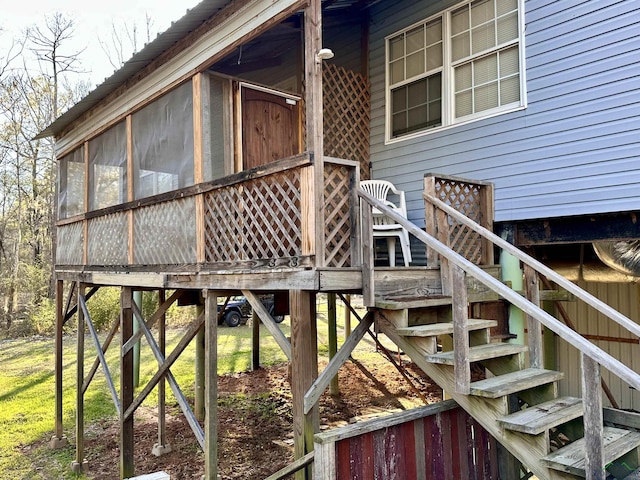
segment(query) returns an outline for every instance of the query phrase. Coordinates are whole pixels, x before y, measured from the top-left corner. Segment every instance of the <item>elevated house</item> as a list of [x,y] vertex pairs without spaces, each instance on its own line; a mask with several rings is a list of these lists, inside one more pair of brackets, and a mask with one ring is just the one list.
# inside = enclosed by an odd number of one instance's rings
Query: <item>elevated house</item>
[[[205,452],[206,478],[216,478],[216,352],[217,298],[242,291],[291,361],[296,459],[306,466],[314,452],[318,397],[353,346],[373,322],[531,472],[541,479],[605,478],[605,466],[637,467],[638,417],[626,411],[639,405],[637,247],[640,200],[638,5],[627,1],[552,2],[541,0],[399,0],[204,0],[39,135],[56,137],[59,168],[57,255],[58,309],[56,443],[63,442],[61,327],[74,312],[92,330],[86,300],[102,285],[122,287],[121,319],[99,350],[106,350],[119,328],[121,341],[121,386],[109,385],[121,417],[121,476],[133,475],[133,412],[153,387],[169,382]],[[325,372],[318,374],[314,296],[319,292],[361,293],[370,311]],[[171,363],[204,325],[204,429],[199,424],[170,373]],[[372,216],[384,214],[411,234],[412,262],[409,267],[383,267],[384,246],[372,238]],[[202,304],[201,312],[174,352],[164,355],[162,317],[174,301]],[[135,399],[131,376],[133,343],[144,335],[160,365],[152,380]],[[389,180],[407,195],[408,220],[359,187],[361,179]],[[76,470],[83,467],[83,392],[99,365],[109,372],[102,354],[90,372],[78,371]],[[329,446],[322,443],[311,468],[317,479],[346,478]],[[273,291],[277,313],[291,315],[292,333],[289,343],[256,296]],[[160,309],[144,320],[132,294],[141,290],[159,291]],[[471,382],[471,365],[482,366],[487,379]],[[560,431],[569,444],[557,448],[549,438]],[[78,329],[78,359],[84,356],[84,329]],[[71,288],[77,288],[77,307],[73,307]],[[149,330],[160,324],[157,340]]]

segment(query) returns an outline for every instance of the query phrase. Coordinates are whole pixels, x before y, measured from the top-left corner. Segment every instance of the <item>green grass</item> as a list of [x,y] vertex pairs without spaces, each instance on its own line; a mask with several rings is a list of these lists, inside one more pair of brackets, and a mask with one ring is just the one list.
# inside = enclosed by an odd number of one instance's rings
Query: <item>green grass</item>
[[[69,447],[57,450],[51,450],[45,442],[54,434],[54,339],[35,338],[0,341],[0,480],[31,479],[78,479],[68,468],[74,457],[74,448],[76,357],[76,335],[64,337],[63,413],[64,432],[69,438]],[[223,326],[218,329],[218,373],[241,372],[249,369],[251,360],[251,326],[228,328]],[[100,419],[114,417],[116,413],[102,369],[100,367],[85,395],[85,422],[87,426]],[[171,369],[184,394],[193,399],[195,346],[192,341]],[[261,326],[261,365],[266,366],[285,362],[286,358],[266,329]],[[156,372],[157,362],[143,339],[141,351],[140,385],[144,386]],[[119,383],[118,349],[119,341],[117,336],[105,355],[117,390]],[[319,305],[318,326],[319,348],[321,354],[327,350],[326,305]],[[86,355],[84,360],[85,376],[90,369],[97,354],[91,336],[85,338]],[[183,329],[172,328],[167,330],[167,352],[171,351],[181,338]],[[157,405],[157,389],[153,390],[143,405],[153,406]],[[289,324],[287,320],[280,325],[285,336],[289,336]],[[42,465],[46,457],[46,471],[37,469],[33,464]],[[175,401],[171,392],[167,387],[167,402]]]

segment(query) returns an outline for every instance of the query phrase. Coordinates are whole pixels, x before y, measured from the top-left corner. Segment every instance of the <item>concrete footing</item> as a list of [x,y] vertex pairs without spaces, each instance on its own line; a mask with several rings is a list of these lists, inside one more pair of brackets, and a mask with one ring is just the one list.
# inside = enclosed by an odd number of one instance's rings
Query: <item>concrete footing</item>
[[86,472],[88,467],[88,462],[85,458],[81,463],[75,461],[71,462],[71,470],[75,473],[80,474],[78,473]]
[[52,449],[58,449],[66,447],[68,445],[68,441],[67,437],[63,435],[62,437],[52,436],[49,442],[49,447]]
[[162,445],[157,443],[153,445],[152,452],[153,456],[159,457],[172,451],[172,448],[170,444]]

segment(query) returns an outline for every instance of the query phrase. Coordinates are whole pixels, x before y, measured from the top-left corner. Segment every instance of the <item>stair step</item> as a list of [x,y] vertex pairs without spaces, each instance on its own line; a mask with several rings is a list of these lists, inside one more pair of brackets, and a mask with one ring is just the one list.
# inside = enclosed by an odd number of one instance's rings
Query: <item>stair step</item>
[[[497,343],[490,343],[469,348],[469,363],[496,358],[522,353],[528,350],[527,346],[517,344]],[[430,355],[426,357],[427,362],[450,365],[454,365],[454,351],[444,352]]]
[[433,307],[447,305],[451,305],[452,301],[452,296],[435,295],[437,296],[421,297],[398,297],[376,298],[375,303],[376,308],[391,310],[400,310],[418,308]]
[[[397,328],[396,330],[398,334],[403,336],[426,337],[435,336],[453,333],[453,323],[449,322],[443,323],[436,323],[424,325],[418,325],[407,327]],[[468,330],[478,330],[497,326],[496,320],[468,319]]]
[[[582,438],[566,446],[559,449],[543,458],[542,460],[548,467],[582,477],[586,477],[585,470],[585,446],[586,440]],[[612,427],[604,427],[603,437],[604,445],[604,457],[605,465],[609,464],[640,445],[640,432],[636,432]]]
[[564,374],[560,372],[534,368],[529,368],[471,383],[471,387],[470,394],[490,398],[498,398],[507,395],[554,382],[563,378]]
[[579,417],[583,415],[582,399],[571,397],[561,397],[550,401],[535,405],[498,419],[498,423],[504,428],[515,431],[535,435]]

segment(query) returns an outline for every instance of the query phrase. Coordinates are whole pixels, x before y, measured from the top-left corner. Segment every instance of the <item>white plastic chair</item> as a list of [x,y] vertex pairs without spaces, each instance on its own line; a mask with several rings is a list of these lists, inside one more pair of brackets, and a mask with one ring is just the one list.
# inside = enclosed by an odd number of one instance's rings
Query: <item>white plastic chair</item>
[[[373,237],[387,237],[387,243],[390,266],[395,266],[395,248],[396,236],[399,239],[404,260],[405,266],[409,266],[411,259],[410,242],[407,230],[399,224],[395,223],[374,207],[372,210],[373,218]],[[367,180],[360,183],[361,188],[375,198],[383,202],[405,218],[407,218],[407,212],[404,191],[397,190],[391,182],[382,180]],[[397,205],[388,199],[390,193],[398,196],[399,200]]]

